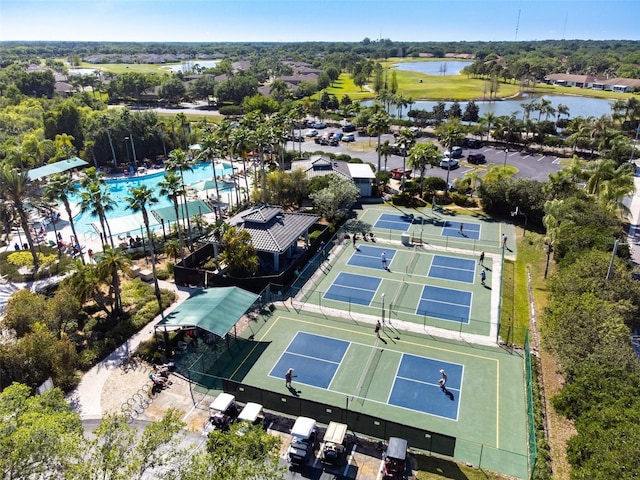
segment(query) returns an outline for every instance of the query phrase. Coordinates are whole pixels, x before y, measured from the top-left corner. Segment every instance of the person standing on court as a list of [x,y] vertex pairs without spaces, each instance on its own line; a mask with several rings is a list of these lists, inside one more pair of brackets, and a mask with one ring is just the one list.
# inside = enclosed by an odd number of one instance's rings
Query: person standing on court
[[484,266],[483,261],[484,263],[485,254],[485,253],[486,252],[482,251],[479,257],[479,264],[483,266]]
[[459,231],[460,235],[464,236],[462,235],[464,235],[463,232],[463,223],[461,222],[459,226]]
[[285,376],[285,385],[287,388],[291,388],[291,384],[292,378],[296,377],[298,375],[293,375],[293,368],[289,368],[286,373]]
[[386,270],[387,268],[387,264],[386,251],[383,251],[381,255],[382,268]]
[[504,234],[502,236],[502,247],[505,248],[506,248],[507,242],[507,236],[508,235]]
[[440,387],[444,392],[446,389],[447,375],[443,369],[440,370],[441,377],[438,382],[440,386]]
[[481,276],[481,283],[484,287],[486,278],[486,273],[485,269],[482,269],[480,276]]
[[379,320],[377,320],[375,328],[376,337],[379,339],[380,339],[380,334],[381,324]]

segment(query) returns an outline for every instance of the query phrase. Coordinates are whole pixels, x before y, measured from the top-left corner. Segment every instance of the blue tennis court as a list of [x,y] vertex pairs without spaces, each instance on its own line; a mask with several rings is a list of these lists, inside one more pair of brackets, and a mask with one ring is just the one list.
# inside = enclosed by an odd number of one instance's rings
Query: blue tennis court
[[[466,238],[477,240],[480,238],[480,234],[481,226],[478,224],[450,221],[446,220],[444,223],[442,234],[444,236]],[[462,224],[462,232],[460,227]]]
[[[403,354],[387,404],[393,405],[457,421],[462,387],[463,365],[407,354]],[[446,390],[442,389],[438,382],[441,377],[440,370],[445,370],[447,377]]]
[[423,288],[420,300],[417,307],[416,314],[447,320],[456,321],[462,323],[469,323],[471,306],[471,292],[464,291],[426,285]]
[[323,298],[345,302],[348,302],[366,306],[370,305],[374,297],[381,282],[381,278],[375,278],[367,276],[342,272],[337,275],[332,284],[326,292]]
[[475,260],[466,259],[455,257],[450,257],[438,255],[434,255],[428,275],[430,277],[463,282],[468,283],[473,283],[475,274],[476,264]]
[[347,262],[347,265],[371,268],[382,269],[382,263],[381,258],[382,252],[385,252],[387,261],[387,265],[389,268],[396,253],[396,249],[391,249],[380,247],[376,247],[365,245],[359,245],[358,250],[354,250],[351,256]]
[[374,225],[374,228],[377,228],[390,230],[407,231],[415,219],[413,215],[403,215],[382,213]]
[[294,368],[294,375],[296,375],[296,383],[304,384],[320,388],[328,389],[331,382],[349,346],[350,342],[328,337],[320,336],[298,331],[291,342],[269,374],[270,376],[284,379],[285,374],[289,368]]

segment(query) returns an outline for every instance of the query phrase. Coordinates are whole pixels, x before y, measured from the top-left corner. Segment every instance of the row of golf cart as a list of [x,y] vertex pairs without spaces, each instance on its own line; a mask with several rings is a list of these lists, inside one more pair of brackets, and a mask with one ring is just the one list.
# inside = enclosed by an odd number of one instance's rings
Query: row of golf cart
[[[307,417],[298,417],[291,430],[292,439],[287,451],[287,456],[292,467],[303,467],[315,451],[317,430],[315,420]],[[348,425],[331,421],[327,427],[323,439],[319,446],[319,459],[324,467],[337,467],[342,465],[346,462],[349,449]],[[405,478],[408,445],[406,440],[396,437],[390,437],[384,456],[384,461],[381,473],[384,479],[400,479]]]
[[203,435],[208,435],[212,430],[228,431],[232,423],[237,422],[246,422],[253,425],[264,424],[264,414],[262,405],[252,402],[248,402],[241,410],[236,403],[233,395],[226,393],[220,393],[209,406],[209,417],[204,429]]
[[[265,418],[262,405],[249,401],[241,410],[236,403],[233,395],[226,393],[220,393],[209,406],[209,417],[204,429],[204,436],[215,430],[228,431],[234,422],[243,422],[254,425],[261,424],[265,427]],[[298,417],[291,428],[291,442],[287,450],[287,458],[292,467],[303,467],[316,451],[317,437],[317,425],[314,419],[307,417]],[[327,468],[338,467],[346,463],[351,440],[348,435],[348,425],[331,421],[327,427],[319,447],[319,458],[323,466]],[[390,437],[384,457],[383,478],[388,479],[399,479],[404,478],[406,465],[407,441],[396,437]],[[238,434],[242,434],[242,429],[238,429]]]

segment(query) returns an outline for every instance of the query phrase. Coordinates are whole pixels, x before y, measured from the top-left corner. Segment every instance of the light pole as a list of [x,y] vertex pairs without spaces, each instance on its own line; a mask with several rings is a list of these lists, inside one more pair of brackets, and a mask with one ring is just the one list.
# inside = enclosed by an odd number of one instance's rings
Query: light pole
[[503,167],[506,167],[507,158],[509,150],[507,149],[509,148],[505,149],[505,154]]
[[636,133],[634,143],[632,146],[632,150],[631,155],[630,162],[633,162],[634,160],[634,156],[635,150],[638,140],[638,135],[640,132],[640,123],[636,129]]
[[129,141],[129,137],[125,137],[124,139],[125,143],[125,148],[127,156],[127,162],[130,164],[131,159],[130,158],[128,142]]
[[385,293],[383,293],[381,294],[382,304],[382,322],[384,326],[385,315],[384,306],[385,297]]

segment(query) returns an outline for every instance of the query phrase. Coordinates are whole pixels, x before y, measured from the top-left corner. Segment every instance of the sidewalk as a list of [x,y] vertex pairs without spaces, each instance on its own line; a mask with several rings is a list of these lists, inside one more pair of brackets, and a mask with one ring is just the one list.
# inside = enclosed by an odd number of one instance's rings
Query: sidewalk
[[[154,332],[153,327],[163,316],[158,315],[137,333],[115,350],[108,356],[84,374],[82,379],[76,389],[69,393],[67,397],[73,407],[83,420],[102,418],[103,411],[102,404],[102,392],[108,378],[114,371],[118,370],[123,359],[136,350],[140,343],[151,338]],[[188,298],[195,289],[181,287],[177,288],[175,284],[159,280],[160,288],[175,291],[179,299],[163,313],[166,315]]]

